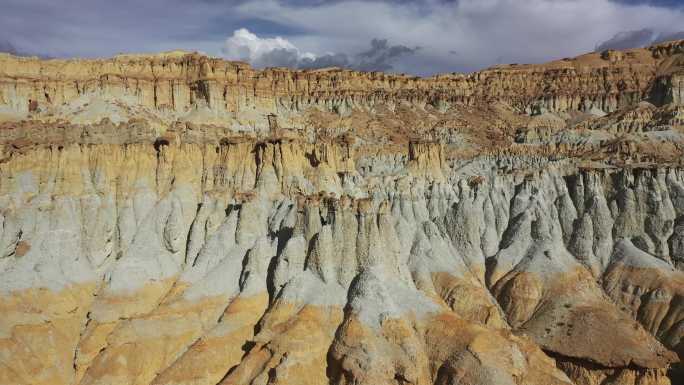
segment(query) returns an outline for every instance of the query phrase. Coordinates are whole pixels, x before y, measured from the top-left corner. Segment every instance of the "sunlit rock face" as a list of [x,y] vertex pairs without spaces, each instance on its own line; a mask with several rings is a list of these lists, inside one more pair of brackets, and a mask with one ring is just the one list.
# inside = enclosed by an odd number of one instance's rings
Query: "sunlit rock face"
[[661,385],[682,383],[680,359],[684,357],[684,171],[681,164],[684,135],[681,84],[684,42],[671,42],[645,49],[591,54],[542,65],[502,66],[467,75],[444,75],[426,79],[334,69],[312,71],[254,70],[243,64],[179,52],[98,60],[43,61],[0,54],[0,385],[151,384],[473,384]]

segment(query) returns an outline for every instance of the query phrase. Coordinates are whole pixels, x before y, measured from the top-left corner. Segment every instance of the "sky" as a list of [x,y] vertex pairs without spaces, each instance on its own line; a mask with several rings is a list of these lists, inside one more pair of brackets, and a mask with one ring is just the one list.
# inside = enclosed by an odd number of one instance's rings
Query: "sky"
[[47,57],[107,57],[122,53],[158,52],[179,49],[201,52],[211,56],[250,62],[254,67],[284,66],[294,68],[317,68],[336,66],[368,71],[383,71],[424,76],[450,72],[470,72],[501,63],[537,63],[610,48],[622,49],[649,45],[655,42],[684,37],[684,0],[369,0],[102,0],[0,0],[0,51]]

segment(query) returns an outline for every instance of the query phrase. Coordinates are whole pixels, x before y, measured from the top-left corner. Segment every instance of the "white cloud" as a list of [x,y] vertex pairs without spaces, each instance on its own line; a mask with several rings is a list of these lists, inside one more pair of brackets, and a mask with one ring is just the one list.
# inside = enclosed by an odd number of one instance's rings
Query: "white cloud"
[[234,31],[232,36],[226,39],[222,51],[224,57],[233,60],[245,61],[258,68],[271,67],[310,68],[337,67],[345,67],[368,71],[388,71],[393,69],[393,63],[399,59],[416,53],[420,48],[416,47],[412,48],[402,45],[390,45],[386,39],[371,39],[370,48],[356,54],[338,53],[327,52],[321,55],[316,55],[309,52],[303,52],[291,42],[280,37],[272,38],[261,38],[244,27]]
[[[472,71],[503,62],[535,63],[591,52],[597,45],[620,32],[650,28],[656,33],[678,29],[684,16],[682,9],[643,4],[639,5],[628,5],[606,0],[463,0],[456,1],[426,0],[419,2],[362,1],[358,0],[337,1],[309,7],[298,7],[278,0],[253,0],[236,7],[236,12],[244,18],[257,18],[307,32],[287,37],[293,44],[306,51],[361,52],[371,38],[387,39],[410,47],[421,46],[419,54],[404,57],[393,66],[396,71],[423,74],[456,71]],[[453,56],[452,51],[460,53]]]
[[307,52],[303,53],[294,45],[289,41],[281,37],[269,38],[261,38],[244,27],[235,31],[231,37],[227,38],[222,49],[222,55],[228,59],[246,61],[258,67],[277,66],[291,66],[304,59],[315,59],[317,55]]
[[[416,53],[392,58],[392,70],[417,74],[475,70],[503,62],[541,62],[585,53],[624,31],[652,30],[656,40],[681,37],[684,8],[657,6],[663,3],[646,0],[615,1],[607,0],[377,0],[262,0],[212,1],[154,0],[138,1],[72,0],[65,2],[50,0],[3,0],[0,15],[0,37],[6,37],[19,51],[58,56],[108,56],[121,52],[149,52],[174,49],[202,50],[210,54],[252,62],[255,66],[294,65],[304,66],[343,63],[354,65],[359,59],[350,53],[366,52],[372,39],[386,39],[393,44],[422,48]],[[249,29],[235,33],[241,26]],[[26,18],[33,21],[30,26],[25,23]]]

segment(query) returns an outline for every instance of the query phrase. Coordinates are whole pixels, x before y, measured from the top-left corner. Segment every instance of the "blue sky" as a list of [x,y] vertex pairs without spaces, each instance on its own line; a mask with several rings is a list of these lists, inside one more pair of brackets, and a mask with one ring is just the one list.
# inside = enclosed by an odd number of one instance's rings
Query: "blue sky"
[[624,48],[675,37],[684,38],[684,0],[425,0],[421,1],[393,0],[362,1],[358,0],[144,0],[0,0],[0,50],[54,57],[102,57],[124,52],[153,52],[175,49],[197,50],[213,56],[248,61],[258,67],[281,65],[302,68],[336,65],[366,70],[379,70],[424,75],[447,72],[469,72],[499,63],[519,63],[540,62],[579,54],[599,48]]

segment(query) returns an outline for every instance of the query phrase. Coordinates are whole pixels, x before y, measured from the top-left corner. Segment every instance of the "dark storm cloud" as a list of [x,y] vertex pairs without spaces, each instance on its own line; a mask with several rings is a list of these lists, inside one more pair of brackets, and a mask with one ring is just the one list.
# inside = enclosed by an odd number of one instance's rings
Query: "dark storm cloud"
[[44,58],[50,58],[49,56],[36,53],[28,52],[23,50],[17,49],[15,45],[11,42],[6,40],[0,40],[0,53],[6,53],[11,54],[17,56],[36,56]]
[[654,6],[665,7],[676,8],[684,6],[684,1],[680,0],[614,0],[615,3],[623,4],[628,5],[649,5]]
[[602,51],[608,49],[620,50],[647,46],[652,43],[654,35],[654,31],[647,28],[645,28],[640,30],[619,32],[610,39],[599,44],[596,48],[597,51]]
[[402,45],[390,45],[387,39],[372,39],[370,43],[371,47],[367,50],[354,55],[349,55],[344,53],[330,54],[324,55],[313,59],[305,58],[299,63],[299,68],[309,69],[331,67],[345,67],[365,71],[390,71],[394,69],[394,64],[399,60],[405,57],[415,54],[420,47],[412,48]]
[[624,31],[618,33],[610,39],[597,45],[596,51],[602,51],[608,49],[614,49],[619,50],[644,47],[650,45],[668,41],[684,39],[684,31],[674,32],[664,32],[657,34],[652,29],[646,28],[635,31]]
[[[75,56],[87,57],[109,56],[122,52],[151,52],[175,49],[198,50],[211,55],[224,55],[225,42],[237,29],[246,28],[261,39],[284,38],[290,45],[272,47],[260,53],[257,60],[250,59],[254,65],[279,65],[313,68],[337,66],[375,70],[387,70],[425,75],[439,72],[470,71],[502,62],[539,62],[583,53],[594,49],[596,42],[606,43],[619,32],[651,30],[654,41],[676,37],[683,18],[682,1],[666,0],[641,1],[613,0],[424,0],[417,1],[399,0],[137,0],[3,0],[0,16],[0,40],[9,42],[16,52],[58,57]],[[611,44],[644,44],[637,34],[614,40]],[[376,36],[387,40],[377,40],[369,45]]]
[[335,54],[327,54],[313,58],[303,58],[299,63],[298,67],[302,69],[313,69],[335,67],[350,67],[350,61],[347,55],[343,53],[337,53]]
[[356,56],[360,59],[356,67],[361,70],[366,71],[387,71],[393,69],[392,63],[403,56],[415,54],[421,47],[410,48],[403,45],[399,45],[389,46],[387,39],[373,39],[371,42],[371,48],[368,50],[360,53]]
[[261,68],[266,67],[281,67],[298,68],[300,60],[296,51],[290,50],[283,48],[278,48],[265,53],[256,61],[251,64]]
[[650,27],[657,35],[681,23],[683,12],[672,8],[641,4],[623,4],[605,0],[530,0],[523,2],[515,0],[404,1],[337,1],[318,4],[314,7],[290,6],[281,2],[268,0],[254,0],[241,6],[244,11],[258,13],[262,19],[283,21],[287,24],[315,31],[315,36],[287,36],[288,40],[304,52],[318,53],[323,52],[344,53],[352,64],[358,58],[348,53],[367,51],[359,44],[376,35],[407,47],[422,47],[418,52],[400,57],[392,62],[392,71],[426,75],[440,72],[471,71],[503,62],[527,63],[544,61],[581,54],[593,50],[598,42],[604,41],[621,31],[639,30]]
[[5,53],[7,53],[15,55],[17,54],[17,51],[15,47],[8,41],[4,41],[0,40],[0,52]]
[[356,54],[340,53],[330,53],[319,56],[309,52],[303,52],[288,40],[281,37],[271,38],[263,38],[243,28],[233,32],[232,36],[227,39],[221,53],[229,59],[247,61],[257,68],[272,67],[285,67],[305,69],[313,69],[329,67],[343,67],[366,71],[389,71],[393,69],[393,64],[402,58],[414,54],[419,48],[410,48],[404,45],[390,45],[387,39],[379,39],[375,38],[370,41],[370,48]]
[[662,33],[660,34],[655,38],[653,43],[659,43],[676,40],[683,40],[684,38],[684,31],[678,31],[680,32]]

